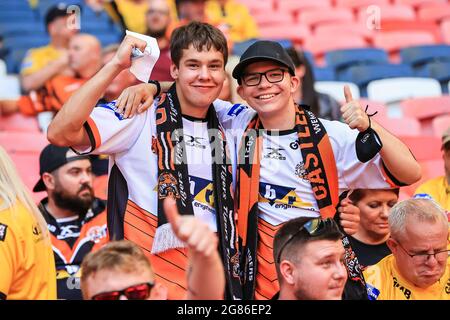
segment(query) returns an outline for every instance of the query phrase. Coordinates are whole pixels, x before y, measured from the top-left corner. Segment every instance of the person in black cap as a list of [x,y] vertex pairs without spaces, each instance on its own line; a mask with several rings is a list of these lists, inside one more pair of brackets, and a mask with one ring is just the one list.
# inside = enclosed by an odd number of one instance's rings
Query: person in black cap
[[72,71],[67,67],[69,61],[67,51],[70,39],[78,31],[73,23],[68,19],[73,18],[65,3],[59,3],[48,10],[45,16],[45,23],[46,29],[50,37],[50,43],[42,47],[30,49],[25,56],[21,66],[20,74],[22,87],[27,92],[41,88],[47,80],[51,79],[54,75],[62,74],[70,76],[74,75]]
[[[331,217],[335,215],[340,193],[347,189],[360,188],[386,188],[414,183],[420,178],[420,167],[407,147],[370,118],[353,98],[348,87],[343,88],[346,102],[340,110],[345,123],[320,119],[305,107],[296,104],[292,98],[301,83],[295,72],[293,61],[279,43],[271,41],[257,41],[244,52],[232,73],[238,84],[237,92],[253,110],[247,109],[232,117],[230,128],[245,128],[245,132],[238,134],[239,156],[237,189],[238,201],[238,226],[241,249],[244,290],[244,298],[268,299],[272,297],[278,289],[277,277],[272,252],[273,237],[276,231],[285,221],[299,217]],[[346,257],[347,266],[357,264],[348,245],[343,243],[347,250]],[[358,270],[349,270],[349,279],[356,281],[361,274]],[[351,206],[344,206],[340,213],[341,217]],[[347,221],[341,221],[341,226],[345,229]],[[262,151],[260,157],[256,152],[260,147]],[[252,268],[256,260],[258,268]],[[240,223],[246,227],[239,228]]]
[[75,154],[70,148],[48,145],[42,151],[40,157],[40,179],[33,188],[33,192],[46,191],[49,196],[40,202],[39,208],[47,223],[51,236],[52,245],[54,250],[57,278],[58,299],[82,299],[79,283],[81,262],[86,254],[103,246],[108,240],[106,220],[106,202],[94,196],[93,185],[93,177],[91,163],[88,156]]

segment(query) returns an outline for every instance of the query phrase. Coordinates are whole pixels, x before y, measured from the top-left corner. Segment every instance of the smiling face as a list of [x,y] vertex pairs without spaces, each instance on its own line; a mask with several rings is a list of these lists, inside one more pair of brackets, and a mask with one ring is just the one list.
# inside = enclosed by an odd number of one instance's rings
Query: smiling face
[[283,74],[283,80],[275,83],[270,83],[266,77],[262,76],[260,83],[254,86],[248,86],[244,81],[237,89],[238,93],[252,108],[256,110],[261,117],[268,117],[281,114],[294,105],[292,97],[293,93],[297,90],[299,83],[298,78],[289,74],[286,67],[269,60],[252,63],[244,69],[244,74],[247,77],[272,70],[279,69],[285,70]]
[[209,51],[204,47],[202,51],[198,51],[191,44],[188,49],[184,49],[178,67],[174,64],[171,65],[171,76],[175,79],[177,92],[178,97],[180,101],[182,112],[184,114],[200,118],[204,118],[210,105],[220,94],[226,76],[224,68],[224,58],[222,53],[213,47]]

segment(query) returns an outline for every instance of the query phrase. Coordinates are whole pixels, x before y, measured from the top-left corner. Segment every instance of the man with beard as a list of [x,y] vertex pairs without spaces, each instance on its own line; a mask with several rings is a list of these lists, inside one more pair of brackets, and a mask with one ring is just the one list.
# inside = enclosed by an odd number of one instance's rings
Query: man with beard
[[36,192],[47,190],[48,197],[41,201],[39,207],[46,221],[50,232],[56,267],[57,287],[57,299],[82,299],[79,281],[81,276],[80,267],[82,260],[86,254],[103,246],[108,240],[106,220],[106,201],[94,197],[92,167],[88,156],[81,156],[74,153],[70,148],[47,145],[40,154],[40,179],[32,190]]
[[170,70],[171,61],[168,32],[168,28],[171,22],[170,12],[170,8],[166,0],[149,0],[149,8],[146,13],[146,25],[147,29],[146,34],[157,39],[158,44],[160,51],[160,56],[152,72],[152,79],[160,81],[173,81]]

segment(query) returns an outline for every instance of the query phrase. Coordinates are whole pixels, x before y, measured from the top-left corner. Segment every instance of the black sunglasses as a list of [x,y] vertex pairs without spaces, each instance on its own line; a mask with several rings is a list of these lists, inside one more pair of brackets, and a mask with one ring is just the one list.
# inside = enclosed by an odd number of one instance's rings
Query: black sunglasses
[[296,232],[289,236],[287,240],[281,247],[278,253],[276,261],[278,263],[280,263],[281,255],[283,251],[290,242],[304,230],[312,237],[319,236],[323,234],[326,229],[330,229],[334,225],[335,227],[335,222],[330,217],[324,220],[321,218],[315,218],[308,221],[299,228]]
[[149,282],[147,283],[143,283],[134,285],[126,288],[122,290],[113,291],[100,293],[95,295],[90,299],[94,300],[119,300],[123,294],[128,300],[145,300],[150,296],[151,290],[154,286],[155,283]]

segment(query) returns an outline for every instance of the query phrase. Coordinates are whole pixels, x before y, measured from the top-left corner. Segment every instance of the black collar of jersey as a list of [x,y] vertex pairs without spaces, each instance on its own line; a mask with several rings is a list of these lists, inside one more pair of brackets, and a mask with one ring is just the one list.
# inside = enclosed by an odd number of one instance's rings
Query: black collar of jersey
[[[91,215],[87,215],[87,213],[80,215],[79,219],[82,224],[92,219],[104,211],[106,207],[106,201],[95,197],[92,205],[90,209],[93,214]],[[47,224],[58,225],[56,218],[51,215],[51,213],[47,210],[48,198],[49,197],[46,197],[40,202],[38,207],[45,219],[46,220]]]

